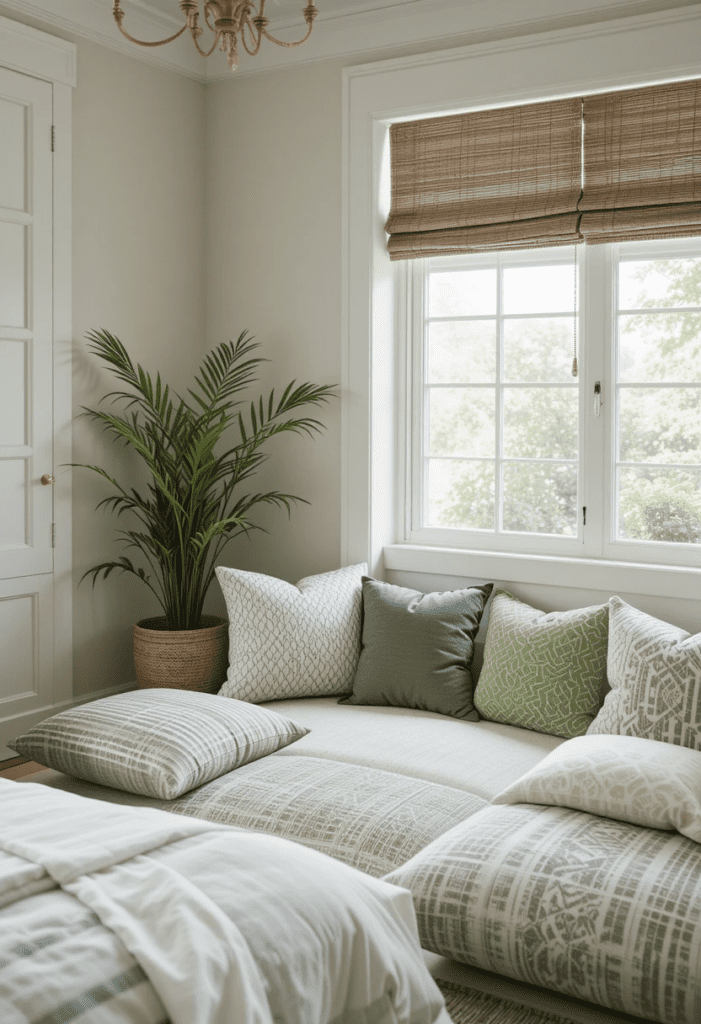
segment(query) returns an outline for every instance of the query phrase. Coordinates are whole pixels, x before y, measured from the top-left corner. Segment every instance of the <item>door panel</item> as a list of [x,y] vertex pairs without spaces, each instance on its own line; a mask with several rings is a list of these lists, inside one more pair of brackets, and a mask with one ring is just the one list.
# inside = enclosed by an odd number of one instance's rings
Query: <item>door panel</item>
[[[26,148],[18,146],[3,146],[0,150],[0,206],[19,211],[26,210]],[[28,108],[24,103],[14,101],[6,95],[0,103],[0,138],[21,138],[27,135],[27,118]]]
[[0,498],[0,580],[52,572],[53,487],[40,484],[43,474],[53,475],[53,368],[52,157],[51,149],[52,89],[51,84],[0,68]]
[[21,224],[0,222],[0,280],[2,284],[0,291],[0,326],[25,328],[26,324],[26,255],[25,226]]
[[12,642],[3,643],[0,661],[0,759],[14,756],[5,744],[26,727],[22,721],[18,727],[12,718],[46,707],[47,696],[52,694],[53,664],[53,574],[0,581],[0,637],[7,638]]

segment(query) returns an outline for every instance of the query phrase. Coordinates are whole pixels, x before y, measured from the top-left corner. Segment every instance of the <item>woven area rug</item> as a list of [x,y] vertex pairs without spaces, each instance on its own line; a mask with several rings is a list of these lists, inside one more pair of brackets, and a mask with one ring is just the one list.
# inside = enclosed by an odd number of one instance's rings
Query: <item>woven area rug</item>
[[440,979],[434,979],[444,996],[448,1012],[455,1024],[573,1024],[571,1019],[522,1005],[493,995],[468,988]]

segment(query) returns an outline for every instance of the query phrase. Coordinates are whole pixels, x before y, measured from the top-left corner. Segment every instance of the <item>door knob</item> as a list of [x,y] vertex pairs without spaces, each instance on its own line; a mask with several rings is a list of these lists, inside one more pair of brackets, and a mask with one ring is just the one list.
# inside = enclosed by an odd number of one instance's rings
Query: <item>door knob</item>
[[41,484],[45,486],[55,483],[55,477],[49,474],[44,474],[41,478]]

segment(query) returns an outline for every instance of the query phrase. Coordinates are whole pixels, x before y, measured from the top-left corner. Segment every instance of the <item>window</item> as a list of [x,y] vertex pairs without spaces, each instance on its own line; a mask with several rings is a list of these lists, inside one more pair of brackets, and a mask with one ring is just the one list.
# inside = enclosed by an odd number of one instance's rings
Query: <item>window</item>
[[[406,540],[417,543],[686,564],[701,551],[701,239],[686,239],[529,250],[416,260],[400,266],[411,309],[410,377],[412,394],[407,443],[411,500],[405,523]],[[579,375],[571,375],[576,354]]]

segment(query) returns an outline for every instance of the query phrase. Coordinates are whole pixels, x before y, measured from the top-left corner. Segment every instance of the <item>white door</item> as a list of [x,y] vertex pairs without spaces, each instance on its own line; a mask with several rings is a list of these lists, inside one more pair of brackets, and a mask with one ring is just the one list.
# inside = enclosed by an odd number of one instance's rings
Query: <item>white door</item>
[[[53,414],[52,139],[52,84],[0,68],[0,721],[38,709],[51,702],[53,685],[53,463],[52,423]],[[0,757],[10,756],[0,737]]]

